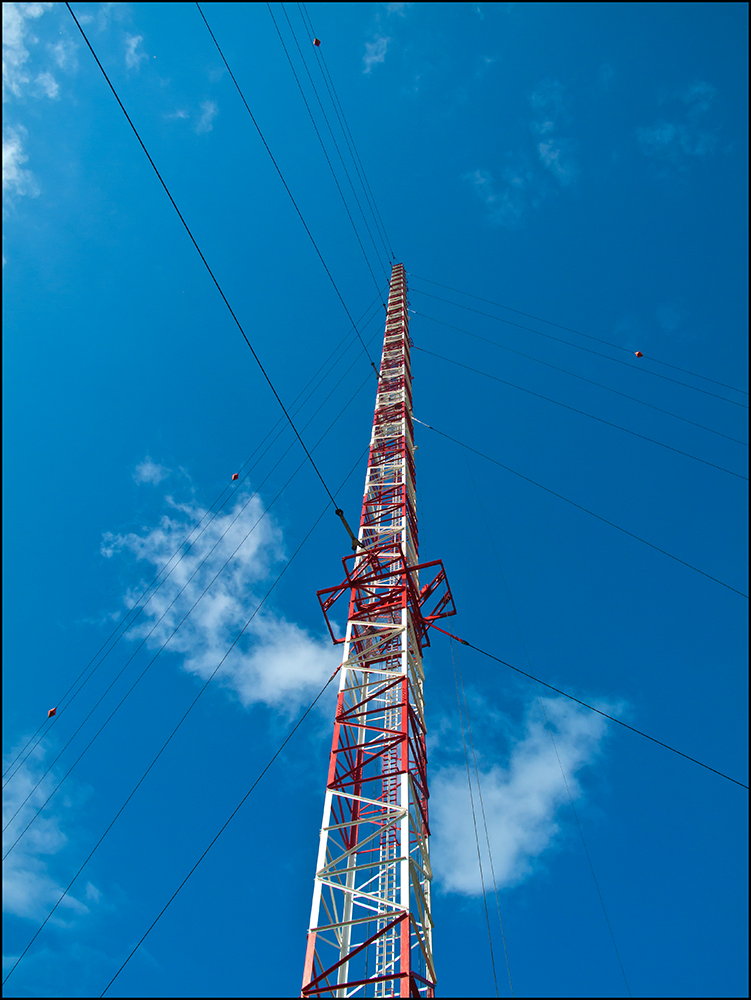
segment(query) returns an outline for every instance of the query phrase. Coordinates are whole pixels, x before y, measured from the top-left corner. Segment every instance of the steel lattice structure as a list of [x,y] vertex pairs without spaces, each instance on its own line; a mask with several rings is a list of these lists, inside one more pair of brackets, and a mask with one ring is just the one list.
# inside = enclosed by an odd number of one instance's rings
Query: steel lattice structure
[[[423,648],[429,644],[429,627],[434,620],[456,613],[442,562],[419,564],[409,334],[405,271],[401,264],[393,267],[360,527],[353,554],[343,559],[345,581],[318,594],[333,640],[344,645],[301,996],[434,997],[436,980],[432,948],[427,767],[425,739]],[[336,638],[328,612],[343,594],[350,598],[345,638]]]

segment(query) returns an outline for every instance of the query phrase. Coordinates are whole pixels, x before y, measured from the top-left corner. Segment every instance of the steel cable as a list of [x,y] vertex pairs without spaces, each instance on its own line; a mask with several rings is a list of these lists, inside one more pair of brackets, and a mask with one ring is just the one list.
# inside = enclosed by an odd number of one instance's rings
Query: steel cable
[[[38,808],[30,820],[15,840],[3,855],[3,861],[11,853],[81,759],[101,733],[199,603],[258,524],[268,513],[292,480],[306,463],[304,459],[265,509],[262,514],[209,582],[196,600],[139,675],[52,791]],[[209,553],[199,565],[163,614],[114,679],[81,725],[42,776],[8,822],[7,827],[36,789],[54,764],[132,660],[186,588],[211,553]],[[324,433],[314,447],[319,445],[367,382],[366,378]],[[251,501],[251,496],[245,506]]]
[[[537,697],[546,725],[579,832],[583,848],[586,856],[616,955],[626,986],[627,992],[631,995],[619,951],[584,836],[574,804],[563,767],[537,684],[535,683]],[[501,562],[486,513],[466,453],[464,453],[465,462],[469,479],[473,488],[485,527],[488,540],[492,549],[529,669],[532,670],[531,661]],[[461,666],[457,657],[471,744],[474,759],[474,747]],[[481,802],[482,798],[477,763],[475,758],[475,767]],[[503,935],[503,927],[496,887],[496,897],[498,908],[499,919]],[[450,398],[444,387],[444,396],[451,410]],[[491,869],[495,877],[488,839],[488,849],[491,860]],[[511,985],[510,969],[509,967],[509,981]],[[485,817],[483,804],[483,819]]]
[[[77,18],[66,0],[66,5],[81,34],[154,171],[227,308],[263,375],[273,394],[280,406],[323,487],[335,509],[338,510],[335,499],[308,450],[282,400],[223,291],[209,264],[199,247],[192,233],[125,108]],[[361,336],[319,251],[319,256],[333,284],[347,315],[363,345],[364,353],[369,357]],[[270,156],[271,153],[238,85],[238,90]],[[291,198],[292,196],[272,155],[272,160]],[[298,210],[299,215],[315,247],[315,242]],[[210,33],[211,31],[200,7],[196,4]],[[371,365],[379,376],[371,359]],[[214,38],[215,43],[221,54],[221,50]],[[231,70],[224,60],[231,75]]]
[[[514,993],[504,927],[501,913],[499,897],[485,809],[481,788],[481,784],[469,714],[468,705],[460,660],[455,651],[452,639],[451,644],[452,660],[455,665],[455,682],[458,672],[457,698],[459,684],[461,688],[462,698],[464,705],[464,713],[466,717],[469,739],[483,822],[486,843],[490,865],[500,927],[511,996],[514,997]],[[465,746],[465,760],[466,758],[466,744]]]
[[602,418],[548,397],[491,374],[464,364],[463,363],[428,350],[414,345],[414,349],[503,384],[509,386],[587,417],[679,454],[748,482],[748,478],[740,474],[656,440]]
[[620,969],[629,997],[632,995],[617,943],[615,937],[589,851],[587,847],[580,821],[575,806],[563,765],[560,757],[551,726],[539,691],[539,687],[535,681],[537,698],[545,720],[545,726],[549,734],[555,755],[562,777],[570,805],[577,827],[588,864],[591,873]]
[[431,627],[457,641],[494,660],[537,683],[557,693],[637,734],[706,769],[747,790],[749,786],[719,770],[714,768],[666,743],[655,738],[641,731],[589,704],[498,657],[464,639],[452,634],[432,623]]
[[565,497],[553,490],[512,469],[495,459],[420,420],[414,418],[415,422],[420,424],[460,446],[480,456],[569,504],[650,547],[692,570],[743,597],[748,599],[748,595],[700,569],[620,526]]
[[[129,610],[124,619],[120,621],[88,663],[56,703],[57,713],[53,718],[50,725],[46,727],[49,717],[45,719],[42,724],[6,768],[4,775],[3,788],[15,776],[29,756],[39,744],[46,734],[43,730],[49,731],[59,721],[63,710],[68,708],[77,696],[91,679],[104,661],[114,649],[121,639],[131,628],[140,614],[148,605],[202,535],[211,525],[235,491],[225,486],[201,520],[180,543],[174,552],[165,563],[151,582],[139,596],[136,602]],[[319,367],[293,401],[293,407],[300,401],[293,413],[297,414],[314,392],[325,380],[344,356],[349,347],[343,352],[341,357],[335,361],[329,370],[309,392],[305,394],[322,370],[350,335],[351,331],[348,331],[339,343]],[[240,467],[239,472],[242,477],[238,481],[238,486],[242,484],[255,466],[280,436],[281,429],[246,473],[243,472],[254,456],[267,440],[276,430],[284,425],[284,419],[280,418],[258,445],[252,454]],[[121,628],[122,630],[115,640],[67,703],[65,699],[87,673],[97,658]],[[179,559],[164,577],[160,578],[172,561],[179,554]],[[360,318],[359,323],[364,318],[379,298],[372,301]],[[312,418],[322,408],[321,404],[304,426],[303,429],[308,426]],[[154,585],[159,580],[158,584],[145,602],[141,603]],[[374,317],[372,317],[363,325],[363,332],[365,331]],[[220,540],[232,526],[234,520],[224,532]],[[191,540],[191,536],[197,531],[199,533]],[[341,384],[342,376],[334,388]],[[331,398],[332,389],[326,399]],[[279,465],[278,461],[271,472]],[[247,503],[257,494],[253,494]],[[283,454],[288,454],[289,448]],[[349,372],[354,365],[350,365]],[[208,516],[208,521],[203,524]],[[15,767],[12,773],[8,773]],[[259,487],[263,485],[264,479]]]
[[487,900],[477,825],[473,791],[471,782],[469,760],[467,750],[461,704],[459,693],[459,687],[454,650],[452,640],[451,647],[453,668],[463,745],[471,809],[481,885],[485,914],[495,992],[496,997],[499,997],[498,986]]
[[[418,279],[478,300],[535,320],[568,332],[571,332],[630,354],[634,353],[629,348],[625,348],[621,345],[615,344],[571,328],[504,305],[442,284],[429,279],[410,274],[410,276]],[[747,390],[743,390],[708,377],[679,367],[658,359],[650,357],[649,360],[681,372],[745,395],[749,394]]]
[[[317,88],[310,72],[295,31],[288,14],[284,3],[280,4],[299,54],[317,101],[320,108],[346,176],[370,239],[377,259],[386,277],[388,276],[384,267],[369,224],[357,194],[348,169],[342,155],[325,111]],[[344,132],[345,144],[347,138]],[[271,11],[270,4],[267,5]],[[336,104],[334,108],[336,113]]]
[[[283,49],[293,74],[310,119],[333,178],[346,212],[351,224],[365,261],[370,274],[377,288],[379,288],[378,282],[372,269],[371,264],[359,235],[358,231],[335,172],[322,138],[307,100],[301,84],[282,36],[269,4],[266,5],[268,9],[281,43]],[[324,118],[331,133],[329,124],[324,111]],[[286,17],[286,11],[284,11],[284,4],[281,5]],[[339,150],[334,139],[335,147]],[[298,43],[296,37],[294,42]],[[331,134],[333,140],[333,132]],[[305,67],[307,72],[307,65]]]
[[[56,910],[68,893],[88,862],[101,844],[138,789],[159,759],[225,660],[249,626],[254,618],[328,510],[328,504],[323,510],[291,556],[211,674],[197,694],[113,818],[43,922],[37,930],[3,980],[3,985],[19,964]],[[302,723],[338,672],[338,667],[306,710],[235,809],[177,889],[170,898],[113,978],[109,982],[100,996],[104,995],[135,952],[195,870],[234,816]],[[354,472],[364,455],[363,451],[339,487],[338,493]]]
[[[362,344],[363,350],[371,365],[375,373],[377,378],[380,378],[378,371],[366,348],[365,344],[344,300],[342,295],[326,263],[308,226],[307,225],[276,160],[273,155],[268,145],[237,81],[212,30],[209,25],[207,20],[199,3],[196,2],[196,6],[219,53],[244,105],[273,164],[288,194],[306,232],[309,237],[325,271],[347,316],[356,332]],[[336,505],[329,491],[319,473],[319,477],[327,491],[332,502]],[[240,326],[239,321],[235,320],[245,338],[244,332]],[[226,299],[224,299],[229,309],[230,307]],[[271,386],[271,383],[266,375],[267,380]],[[278,398],[281,406],[281,401],[277,395]],[[224,296],[220,289],[223,299]],[[250,346],[249,340],[247,345]],[[234,319],[234,312],[232,314]],[[276,395],[275,389],[274,394]]]
[[657,377],[743,408],[748,409],[748,404],[741,403],[727,398],[699,387],[690,385],[657,372],[653,372],[617,358],[613,358],[600,352],[593,350],[582,345],[578,345],[547,333],[489,314],[477,309],[447,300],[422,290],[413,288],[417,293],[467,310],[505,324],[575,348],[605,359],[625,366],[632,370]]
[[[346,141],[370,208],[386,253],[392,260],[396,260],[371,188],[369,183],[350,128],[323,53],[320,47],[316,45],[316,52],[322,74]],[[306,17],[311,37],[316,37],[306,5],[297,3],[304,25]]]
[[585,377],[524,353],[493,340],[435,318],[417,310],[410,310],[415,314],[430,321],[465,334],[506,351],[570,376],[602,389],[699,428],[748,448],[748,443],[657,406],[610,387],[594,381]]

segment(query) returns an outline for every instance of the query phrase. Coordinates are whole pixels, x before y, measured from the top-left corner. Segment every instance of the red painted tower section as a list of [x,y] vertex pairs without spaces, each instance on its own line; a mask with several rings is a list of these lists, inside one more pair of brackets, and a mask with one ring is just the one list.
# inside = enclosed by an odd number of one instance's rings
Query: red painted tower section
[[[410,356],[406,279],[402,264],[393,266],[378,388],[358,540],[354,553],[343,560],[344,580],[337,586],[318,593],[334,642],[344,645],[301,995],[305,997],[434,997],[436,981],[432,948],[427,761],[425,738],[423,649],[428,645],[431,622],[456,613],[442,562],[419,563]],[[336,637],[329,612],[341,597],[348,601],[346,635]]]

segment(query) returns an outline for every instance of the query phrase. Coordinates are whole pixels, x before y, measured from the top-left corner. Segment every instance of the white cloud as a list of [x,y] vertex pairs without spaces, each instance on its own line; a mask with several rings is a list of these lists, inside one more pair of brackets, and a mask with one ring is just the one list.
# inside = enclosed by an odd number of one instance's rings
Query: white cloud
[[464,179],[470,182],[473,188],[486,207],[490,223],[510,229],[518,228],[522,223],[528,206],[536,207],[539,202],[540,195],[534,174],[528,169],[507,167],[501,173],[500,183],[487,171],[479,169],[467,174]]
[[529,124],[535,140],[536,163],[520,152],[515,163],[510,155],[506,164],[497,175],[497,180],[487,170],[477,170],[465,175],[486,207],[490,223],[514,230],[522,225],[529,210],[538,208],[542,202],[555,189],[547,177],[549,173],[561,187],[570,187],[579,176],[578,145],[576,140],[563,134],[567,129],[569,120],[563,86],[556,80],[543,80],[528,97],[535,115]]
[[389,44],[391,40],[390,37],[378,34],[372,42],[367,42],[365,46],[366,51],[363,57],[364,68],[363,72],[367,74],[371,73],[374,66],[384,62]]
[[133,477],[137,483],[151,483],[156,485],[170,475],[171,470],[154,462],[148,457],[136,467]]
[[24,88],[30,79],[25,65],[29,58],[27,43],[36,44],[37,38],[28,33],[32,22],[42,16],[45,11],[53,7],[53,3],[2,3],[3,50],[3,100],[8,99],[9,95],[22,96]]
[[578,177],[579,170],[575,155],[577,147],[575,141],[570,139],[550,138],[538,144],[538,151],[541,162],[563,186],[568,186]]
[[674,114],[650,126],[636,128],[636,133],[638,144],[643,154],[666,165],[683,170],[687,169],[687,157],[705,157],[714,153],[718,145],[718,130],[707,124],[706,118],[717,96],[717,90],[707,82],[698,81],[667,98],[667,102],[673,105]]
[[74,72],[78,69],[77,46],[68,38],[62,38],[54,46],[49,44],[48,48],[52,55],[56,65],[65,72],[70,73]]
[[213,129],[213,120],[218,113],[218,105],[213,101],[208,100],[200,103],[200,107],[202,111],[202,115],[196,127],[196,132],[199,134],[208,132]]
[[127,69],[138,69],[142,60],[148,58],[146,53],[138,50],[143,40],[143,36],[133,36],[126,33],[125,48],[126,48],[125,61]]
[[59,95],[59,85],[55,79],[49,71],[39,72],[36,78],[35,82],[40,90],[49,98],[57,98]]
[[[568,797],[557,758],[539,705],[536,701],[528,710],[524,735],[511,749],[507,764],[480,768],[483,799],[498,889],[520,883],[533,872],[535,859],[553,844],[561,829],[559,809],[568,805]],[[476,896],[481,890],[474,831],[465,767],[438,768],[431,782],[432,847],[431,854],[437,886],[446,891]],[[554,732],[558,752],[573,799],[582,794],[575,774],[596,759],[605,730],[605,719],[563,698],[543,698],[548,721]],[[474,797],[487,885],[491,879],[478,794],[475,786]]]
[[680,94],[680,99],[689,107],[689,113],[693,116],[697,116],[705,113],[709,110],[717,95],[717,89],[705,81],[698,81],[693,84],[685,88]]
[[578,144],[574,139],[560,135],[567,130],[569,122],[564,90],[560,82],[553,80],[543,80],[529,97],[530,103],[538,115],[530,124],[531,131],[542,140],[537,143],[537,152],[541,163],[555,178],[563,186],[568,186],[575,181],[579,173],[577,158]]
[[[144,625],[128,630],[129,639],[146,639],[148,648],[156,650],[165,642],[189,610],[190,615],[166,648],[182,656],[182,668],[205,680],[211,675],[250,616],[284,559],[281,531],[265,512],[259,499],[239,490],[232,507],[210,521],[208,512],[196,503],[181,504],[168,497],[169,514],[164,515],[157,526],[125,535],[105,534],[102,551],[107,558],[117,554],[147,566],[149,579],[165,565],[192,530],[190,547],[180,562],[172,561],[173,572],[140,615]],[[216,679],[235,693],[245,707],[259,702],[292,711],[308,702],[337,666],[337,652],[327,639],[319,638],[269,608],[261,609],[220,669]],[[135,600],[130,591],[125,602],[131,608]]]
[[713,132],[692,127],[688,123],[663,121],[651,127],[641,127],[637,129],[637,138],[642,152],[649,157],[675,161],[683,155],[690,156],[705,156],[714,152],[717,144],[717,136]]
[[127,5],[117,2],[107,2],[98,5],[97,18],[97,26],[99,31],[105,30],[109,24],[110,16],[118,20],[122,18],[127,10]]
[[125,19],[128,15],[128,4],[120,2],[98,3],[97,8],[96,15],[89,13],[77,13],[78,21],[83,24],[89,24],[96,20],[96,27],[99,32],[106,30],[109,27],[110,19],[121,21]]
[[391,2],[385,4],[386,8],[388,14],[396,14],[402,17],[406,16],[407,10],[413,6],[413,3],[407,2]]
[[90,882],[87,882],[85,889],[85,893],[86,899],[94,903],[98,903],[101,897],[101,891]]
[[[65,889],[49,871],[48,859],[59,853],[68,843],[68,837],[63,831],[62,814],[70,814],[71,803],[69,797],[55,796],[53,811],[49,807],[38,818],[8,856],[3,865],[3,911],[16,916],[38,921],[44,918]],[[4,852],[12,844],[47,797],[57,780],[53,771],[34,789],[43,771],[44,748],[40,743],[4,787],[3,794],[3,815],[12,815],[21,806],[20,810],[3,834]],[[56,915],[86,914],[90,909],[70,893],[60,904]],[[90,903],[97,903],[100,891],[89,884],[85,894]],[[28,801],[21,805],[30,793]]]
[[24,153],[23,146],[27,133],[26,129],[21,126],[14,127],[8,126],[3,129],[2,158],[3,192],[12,195],[28,195],[35,197],[40,193],[33,175],[30,170],[23,168],[22,164],[28,161],[28,156]]

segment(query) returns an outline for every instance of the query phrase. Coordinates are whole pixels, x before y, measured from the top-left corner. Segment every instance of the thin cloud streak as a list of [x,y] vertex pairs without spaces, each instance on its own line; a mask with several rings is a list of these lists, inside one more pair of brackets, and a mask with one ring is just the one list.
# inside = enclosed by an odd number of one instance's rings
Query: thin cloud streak
[[213,128],[213,120],[218,113],[218,105],[213,101],[208,100],[200,103],[200,107],[202,111],[202,115],[196,127],[196,133],[201,134],[211,131]]
[[578,144],[574,139],[559,134],[565,130],[569,120],[563,88],[559,82],[554,80],[546,80],[529,96],[530,103],[538,115],[531,123],[531,131],[538,137],[537,150],[540,161],[562,186],[568,186],[575,181],[579,173],[577,158]]

